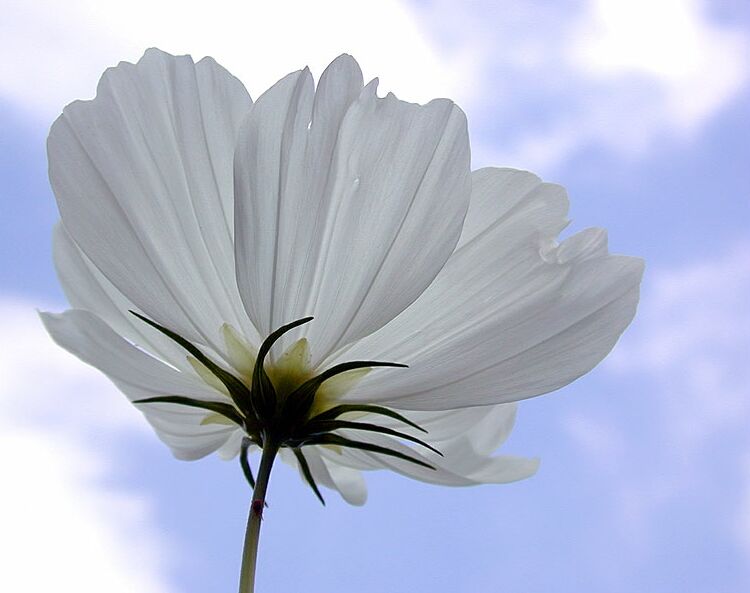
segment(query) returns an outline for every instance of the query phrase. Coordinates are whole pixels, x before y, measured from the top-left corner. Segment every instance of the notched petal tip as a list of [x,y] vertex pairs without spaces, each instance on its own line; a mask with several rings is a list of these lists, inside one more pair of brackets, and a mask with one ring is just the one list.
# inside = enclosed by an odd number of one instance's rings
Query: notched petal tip
[[563,264],[572,261],[577,260],[581,261],[589,258],[606,256],[608,253],[608,238],[606,229],[593,227],[579,232],[563,241],[556,250],[556,257],[558,262]]
[[65,344],[63,337],[71,318],[78,316],[82,311],[75,309],[70,309],[61,313],[56,313],[44,311],[38,311],[40,319],[45,329],[55,343],[64,348],[68,349]]
[[359,99],[366,97],[377,97],[377,92],[379,85],[379,77],[375,77],[368,82],[363,88]]

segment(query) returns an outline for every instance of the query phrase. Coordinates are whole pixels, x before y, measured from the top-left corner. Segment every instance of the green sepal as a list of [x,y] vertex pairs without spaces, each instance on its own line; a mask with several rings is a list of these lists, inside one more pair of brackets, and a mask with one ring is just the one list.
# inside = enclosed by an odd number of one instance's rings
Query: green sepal
[[277,398],[274,386],[267,374],[264,367],[265,358],[276,341],[284,334],[296,327],[311,321],[314,317],[306,317],[282,326],[270,334],[262,343],[257,356],[252,379],[252,397],[251,401],[256,415],[259,419],[269,419],[275,415],[277,402]]
[[251,488],[255,489],[255,481],[251,466],[250,465],[248,455],[248,450],[252,440],[244,436],[241,443],[240,456],[239,454],[240,463],[243,473]]
[[287,417],[303,417],[312,406],[316,394],[323,382],[335,376],[349,371],[363,368],[382,367],[390,367],[405,368],[408,366],[398,363],[371,361],[351,361],[333,366],[322,373],[308,380],[291,393],[284,403],[282,412],[282,416]]
[[242,382],[233,375],[219,366],[215,363],[190,342],[171,330],[168,329],[140,314],[130,309],[130,313],[156,329],[171,339],[178,344],[197,359],[201,363],[208,368],[211,373],[218,378],[227,389],[232,399],[238,407],[247,415],[250,411],[247,407],[251,399],[250,391]]
[[320,413],[310,419],[310,422],[325,420],[333,420],[346,413],[351,412],[362,412],[386,416],[395,419],[424,433],[428,433],[428,431],[408,419],[402,415],[386,407],[369,404],[340,404]]
[[405,454],[382,446],[370,443],[352,440],[342,436],[329,433],[328,434],[316,435],[309,439],[305,439],[304,445],[335,445],[343,447],[353,448],[395,457],[432,470],[436,469],[434,466]]
[[420,445],[434,452],[442,457],[443,455],[440,451],[422,440],[408,434],[385,427],[374,424],[341,420],[325,420],[308,423],[305,427],[306,434],[322,434],[341,429],[360,430],[379,433],[407,440]]
[[300,448],[294,447],[292,450],[299,464],[303,474],[307,482],[321,503],[325,506],[325,501],[315,481],[307,461]]
[[135,404],[162,403],[168,403],[203,409],[216,413],[228,419],[244,429],[245,423],[243,416],[231,404],[219,402],[199,400],[182,396],[158,396],[134,401],[132,402]]

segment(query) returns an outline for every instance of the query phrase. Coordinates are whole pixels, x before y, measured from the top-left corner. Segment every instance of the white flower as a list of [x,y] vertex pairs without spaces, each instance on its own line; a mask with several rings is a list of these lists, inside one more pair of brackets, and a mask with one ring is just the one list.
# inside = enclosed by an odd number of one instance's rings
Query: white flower
[[[427,441],[445,456],[379,432],[337,429],[335,434],[390,449],[433,466],[429,468],[395,456],[329,444],[306,444],[303,448],[314,480],[339,491],[350,503],[361,504],[367,495],[360,471],[387,467],[423,481],[452,485],[513,481],[533,474],[537,460],[492,455],[511,430],[517,400],[556,390],[592,369],[610,350],[635,313],[643,265],[639,259],[608,255],[604,230],[588,229],[558,244],[555,238],[566,225],[567,198],[563,189],[522,171],[489,168],[471,172],[465,116],[450,100],[436,100],[422,106],[376,95],[376,80],[364,86],[357,62],[344,54],[323,72],[316,89],[308,69],[287,75],[253,103],[242,84],[208,57],[198,62],[150,49],[137,64],[122,63],[104,73],[95,99],[71,103],[51,128],[48,144],[50,178],[62,218],[54,237],[55,262],[72,310],[42,317],[55,342],[105,373],[132,400],[171,396],[235,406],[225,382],[148,321],[180,335],[247,389],[251,387],[258,346],[277,328],[309,315],[315,318],[282,335],[266,360],[265,370],[282,399],[315,374],[350,360],[408,363],[409,368],[354,369],[322,383],[305,418],[342,403],[375,404],[398,412],[428,431],[427,435],[383,414],[344,415],[352,421],[374,423]],[[238,455],[244,432],[222,414],[175,403],[138,404],[159,435],[180,459],[195,459],[215,451],[228,458]],[[282,448],[282,456],[297,464],[292,452]]]

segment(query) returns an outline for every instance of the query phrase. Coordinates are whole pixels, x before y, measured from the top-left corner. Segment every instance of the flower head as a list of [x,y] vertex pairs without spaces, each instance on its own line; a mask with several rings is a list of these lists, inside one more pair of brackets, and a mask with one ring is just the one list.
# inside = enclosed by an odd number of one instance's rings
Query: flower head
[[209,58],[197,62],[150,49],[137,64],[122,63],[104,73],[94,100],[73,102],[51,128],[48,145],[50,177],[62,218],[54,237],[55,262],[72,310],[42,316],[48,330],[59,344],[102,371],[138,406],[179,459],[195,459],[216,451],[227,458],[239,455],[248,472],[246,453],[269,437],[280,441],[282,457],[298,467],[308,483],[338,489],[347,501],[360,505],[367,495],[360,471],[386,467],[424,481],[454,485],[513,481],[534,473],[537,461],[493,454],[514,425],[515,401],[556,390],[590,370],[609,352],[636,312],[642,261],[608,254],[604,230],[588,229],[557,244],[557,236],[566,225],[566,192],[524,171],[490,168],[471,172],[465,116],[451,101],[441,99],[422,106],[376,95],[377,80],[365,85],[357,62],[346,54],[333,61],[315,86],[307,68],[286,76],[253,102],[240,82]]

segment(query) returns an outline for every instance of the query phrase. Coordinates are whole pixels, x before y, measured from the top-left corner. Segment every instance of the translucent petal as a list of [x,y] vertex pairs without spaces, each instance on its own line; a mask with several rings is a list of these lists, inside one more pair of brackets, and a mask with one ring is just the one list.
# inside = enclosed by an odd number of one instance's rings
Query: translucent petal
[[[162,395],[181,395],[204,400],[228,401],[203,383],[196,377],[178,371],[159,361],[119,336],[101,319],[89,312],[80,310],[70,310],[60,314],[41,313],[41,318],[46,328],[56,343],[87,363],[102,371],[129,399],[133,400]],[[184,406],[165,404],[147,404],[139,408],[154,427],[158,435],[172,450],[176,457],[183,459],[195,459],[205,456],[222,446],[234,431],[235,427],[213,424],[207,425],[202,424],[207,412]]]
[[364,505],[367,499],[367,486],[364,477],[360,471],[341,465],[336,464],[321,456],[321,458],[327,468],[333,482],[344,500],[348,503],[355,506],[360,506]]
[[404,415],[426,431],[426,434],[388,417],[371,415],[366,415],[358,419],[363,422],[371,422],[398,430],[429,442],[440,450],[450,441],[460,438],[468,438],[476,452],[487,456],[497,450],[509,436],[515,422],[518,407],[516,402],[491,406],[481,406],[444,411],[402,411]]
[[242,440],[244,436],[244,432],[235,426],[234,430],[224,444],[217,451],[218,456],[222,459],[227,461],[233,459],[239,455]]
[[106,321],[115,332],[152,353],[173,366],[183,369],[189,368],[184,349],[158,331],[143,322],[128,312],[138,308],[111,284],[75,244],[62,224],[58,223],[53,230],[53,253],[56,270],[67,299],[73,308],[90,311]]
[[361,90],[361,74],[353,59],[342,55],[324,73],[316,92],[308,70],[288,75],[257,100],[241,131],[235,159],[235,173],[238,282],[248,314],[262,333],[307,315],[315,315],[315,321],[286,336],[278,352],[301,335],[308,335],[313,352],[314,365],[334,349],[374,331],[393,318],[418,297],[442,267],[458,240],[470,190],[468,138],[463,113],[449,101],[439,100],[420,106],[399,101],[393,95],[377,98],[375,81]]
[[436,469],[430,469],[392,457],[351,448],[344,448],[336,452],[323,449],[322,454],[327,462],[359,470],[390,469],[408,477],[429,483],[450,486],[468,486],[486,483],[504,483],[524,479],[534,474],[538,467],[538,460],[509,456],[501,456],[491,457],[476,451],[469,438],[459,438],[443,444],[441,450],[443,457],[417,447],[411,448],[392,438],[382,435],[358,433],[354,431],[340,431],[347,437],[380,445],[403,453],[431,464]]
[[475,182],[465,238],[430,288],[406,311],[387,326],[337,355],[342,359],[366,357],[406,362],[411,368],[397,371],[386,369],[367,377],[345,397],[352,400],[387,403],[399,409],[436,410],[509,402],[556,390],[587,372],[606,356],[635,314],[643,265],[640,259],[607,255],[605,233],[598,230],[585,231],[557,245],[555,239],[566,223],[567,200],[561,187],[542,183],[530,173],[492,168],[474,173]]
[[196,374],[201,378],[201,380],[213,389],[229,397],[229,391],[225,385],[221,381],[208,367],[191,355],[188,355],[186,358]]
[[[428,431],[427,435],[389,418],[364,416],[361,421],[372,421],[425,439],[440,450],[444,457],[439,457],[419,447],[406,448],[403,444],[378,434],[378,443],[404,452],[433,464],[437,471],[427,470],[410,463],[359,451],[322,449],[323,458],[330,467],[347,467],[351,469],[368,470],[386,468],[395,470],[407,476],[432,483],[460,486],[488,483],[502,483],[526,478],[533,474],[538,466],[538,460],[504,455],[492,456],[498,448],[507,439],[515,421],[517,405],[513,403],[438,412],[411,411],[406,413],[409,419],[417,423]],[[347,435],[358,440],[366,440],[372,436],[351,430]]]
[[112,284],[143,313],[192,340],[202,342],[221,350],[220,325],[227,321],[255,339],[255,333],[243,311],[236,286],[233,251],[232,162],[235,140],[241,120],[252,104],[242,84],[208,57],[195,65],[189,56],[176,57],[150,49],[136,65],[124,63],[106,71],[98,86],[96,99],[71,103],[53,125],[48,140],[50,179],[65,227],[77,245]]
[[237,332],[237,330],[230,325],[226,323],[222,325],[222,331],[226,348],[227,358],[232,367],[241,375],[247,378],[252,377],[252,375],[258,353],[256,348],[247,342],[244,337]]
[[[359,470],[338,464],[322,457],[323,451],[332,452],[330,447],[307,446],[302,449],[316,483],[327,488],[338,492],[344,500],[353,505],[360,506],[366,502],[367,492],[365,481]],[[299,470],[302,481],[307,484],[298,463],[291,450],[287,449],[282,449],[279,454],[282,460],[289,465]]]

